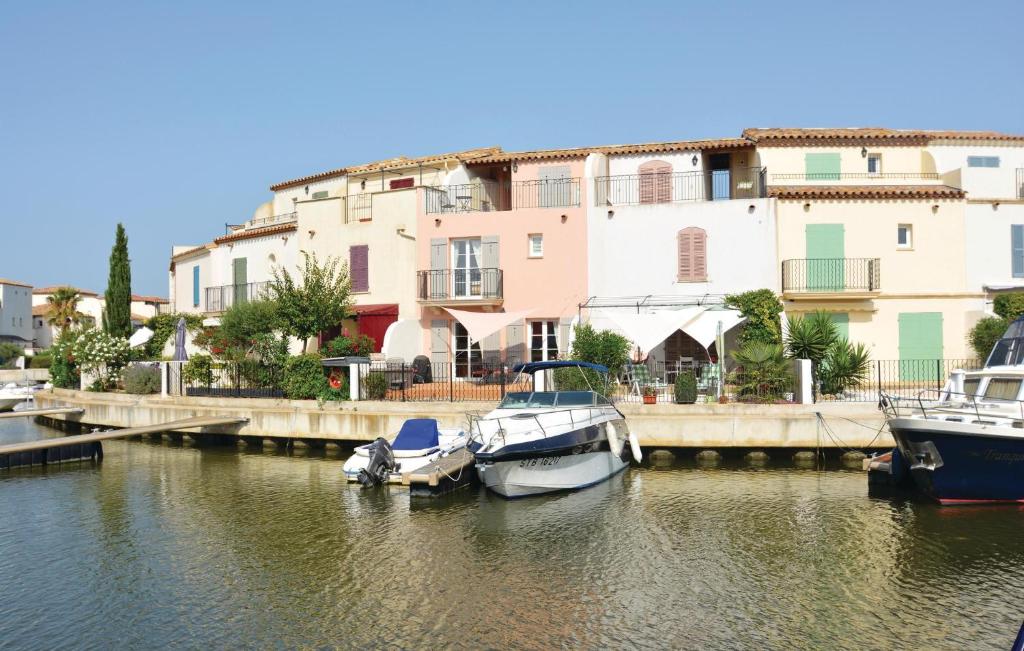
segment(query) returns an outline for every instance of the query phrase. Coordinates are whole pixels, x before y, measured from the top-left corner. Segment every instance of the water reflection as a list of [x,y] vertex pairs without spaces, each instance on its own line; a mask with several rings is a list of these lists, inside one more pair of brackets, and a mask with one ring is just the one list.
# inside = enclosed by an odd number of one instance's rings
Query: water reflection
[[[298,646],[602,647],[763,648],[1007,648],[1022,615],[1012,596],[1024,588],[1024,549],[1019,541],[1024,512],[1015,508],[939,508],[927,503],[869,498],[863,472],[796,470],[780,463],[758,468],[728,461],[708,466],[684,458],[660,470],[634,469],[587,491],[513,502],[473,489],[437,500],[413,500],[400,488],[366,491],[345,483],[339,468],[348,451],[193,445],[188,442],[109,442],[104,463],[16,471],[0,476],[0,640],[13,647]],[[41,435],[34,425],[1,425],[0,441]],[[67,625],[39,628],[40,613],[59,613]]]

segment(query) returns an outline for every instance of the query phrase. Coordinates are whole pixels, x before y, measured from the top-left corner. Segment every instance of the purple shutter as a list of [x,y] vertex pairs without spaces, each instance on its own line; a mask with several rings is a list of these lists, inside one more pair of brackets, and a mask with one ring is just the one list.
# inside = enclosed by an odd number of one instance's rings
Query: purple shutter
[[368,273],[368,245],[350,246],[350,266],[351,290],[354,292],[369,292]]

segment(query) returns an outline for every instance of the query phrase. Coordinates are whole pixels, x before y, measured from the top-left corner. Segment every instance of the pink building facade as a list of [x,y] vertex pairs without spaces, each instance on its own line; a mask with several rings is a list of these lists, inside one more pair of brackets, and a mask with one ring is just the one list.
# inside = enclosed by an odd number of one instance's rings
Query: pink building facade
[[[587,296],[587,217],[584,176],[585,152],[537,152],[526,154],[504,153],[475,161],[448,175],[448,185],[422,189],[417,216],[417,299],[420,306],[424,348],[434,364],[450,363],[454,378],[478,378],[502,363],[555,359],[566,355],[572,324]],[[444,308],[485,313],[528,313],[480,341],[472,341],[465,327]]]

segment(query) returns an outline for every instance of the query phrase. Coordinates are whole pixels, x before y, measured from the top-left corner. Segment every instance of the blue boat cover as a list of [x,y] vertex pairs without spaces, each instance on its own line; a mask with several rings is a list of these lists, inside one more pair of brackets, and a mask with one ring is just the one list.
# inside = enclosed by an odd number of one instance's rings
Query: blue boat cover
[[569,368],[573,367],[588,368],[595,370],[601,373],[608,373],[608,369],[604,366],[597,364],[576,360],[552,360],[554,361],[535,362],[520,364],[514,367],[513,371],[531,374],[540,371],[553,368]]
[[404,423],[392,446],[393,450],[420,450],[434,448],[439,445],[439,434],[436,419],[408,419]]

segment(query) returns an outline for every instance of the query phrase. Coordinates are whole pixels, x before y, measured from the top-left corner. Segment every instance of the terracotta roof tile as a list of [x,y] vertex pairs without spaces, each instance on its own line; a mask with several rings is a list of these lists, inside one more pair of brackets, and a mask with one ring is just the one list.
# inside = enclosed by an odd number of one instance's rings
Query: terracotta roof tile
[[98,293],[88,290],[67,285],[58,285],[54,286],[40,287],[33,289],[33,295],[49,295],[54,293],[59,289],[65,287],[70,287],[78,292],[81,296],[88,297],[95,297],[100,295]]
[[360,165],[339,168],[278,183],[269,187],[272,192],[304,184],[352,174],[363,174],[371,172],[405,168],[454,160],[467,162],[480,157],[497,153],[501,151],[501,147],[486,147],[442,154],[411,158],[402,156],[372,162]]
[[294,223],[287,224],[283,224],[254,229],[241,230],[215,239],[214,243],[218,245],[241,240],[278,234],[297,230],[297,225]]
[[836,185],[832,186],[775,186],[768,189],[769,196],[784,199],[961,199],[965,197],[965,192],[959,188],[943,185],[895,185],[849,186]]
[[991,131],[957,131],[903,130],[884,128],[869,127],[867,128],[748,128],[743,131],[742,136],[760,146],[781,146],[824,142],[875,143],[906,146],[925,145],[934,140],[1009,141],[1024,141],[1024,136],[1008,134]]
[[487,164],[513,161],[545,160],[584,157],[592,153],[601,153],[611,155],[626,155],[631,154],[713,149],[744,148],[753,148],[753,143],[743,138],[727,138],[725,139],[685,141],[672,141],[616,145],[608,145],[574,148],[504,152],[476,159],[470,164]]
[[133,294],[131,298],[132,301],[141,302],[153,303],[166,304],[170,304],[168,299],[156,296],[149,296]]
[[32,286],[26,283],[21,282],[8,279],[0,278],[0,285],[7,285],[24,287],[31,288]]
[[51,311],[51,306],[49,303],[37,305],[32,307],[32,316],[47,316]]

